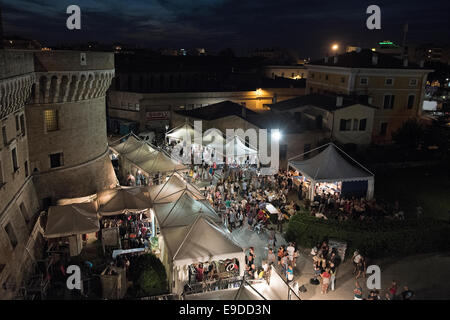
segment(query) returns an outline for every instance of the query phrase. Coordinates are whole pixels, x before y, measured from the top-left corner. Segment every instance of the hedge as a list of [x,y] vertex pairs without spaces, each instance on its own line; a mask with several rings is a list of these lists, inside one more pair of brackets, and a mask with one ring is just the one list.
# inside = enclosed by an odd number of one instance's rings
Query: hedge
[[130,277],[133,282],[133,287],[129,295],[136,297],[153,296],[167,293],[168,285],[166,272],[164,266],[156,256],[152,254],[144,254],[139,256],[131,262],[129,271]]
[[427,219],[419,220],[369,222],[325,220],[303,214],[295,214],[289,221],[286,233],[286,239],[289,241],[294,241],[299,245],[304,247],[311,248],[322,241],[330,238],[345,241],[347,242],[347,254],[351,254],[357,249],[365,255],[372,258],[378,258],[411,254],[431,252],[450,249],[450,225],[441,221]]

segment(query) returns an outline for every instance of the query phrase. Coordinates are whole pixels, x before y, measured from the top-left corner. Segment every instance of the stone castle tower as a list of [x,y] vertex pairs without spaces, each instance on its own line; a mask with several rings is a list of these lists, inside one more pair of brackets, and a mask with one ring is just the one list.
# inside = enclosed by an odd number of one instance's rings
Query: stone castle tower
[[35,261],[41,258],[43,241],[38,218],[40,211],[60,198],[84,196],[115,186],[117,181],[108,153],[106,130],[106,113],[105,98],[106,92],[114,76],[114,53],[66,51],[0,50],[0,254],[0,299],[10,299],[16,296],[32,268]]
[[105,96],[114,76],[114,53],[64,51],[34,52],[35,83],[32,90],[30,99],[26,106],[26,113],[31,171],[33,175],[39,198],[48,201],[56,198],[85,196],[116,185],[116,178],[108,154]]

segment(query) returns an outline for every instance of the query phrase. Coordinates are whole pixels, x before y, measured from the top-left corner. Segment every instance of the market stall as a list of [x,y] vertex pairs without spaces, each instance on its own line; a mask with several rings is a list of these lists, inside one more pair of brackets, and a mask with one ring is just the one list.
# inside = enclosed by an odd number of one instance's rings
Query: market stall
[[308,199],[314,200],[315,195],[327,193],[332,195],[335,194],[346,197],[353,196],[365,197],[367,199],[372,199],[374,190],[374,176],[371,172],[345,153],[334,144],[330,143],[321,147],[326,147],[322,151],[313,157],[305,160],[295,160],[305,154],[289,159],[288,166],[298,172],[303,178],[304,186],[306,185],[308,189]]
[[100,229],[99,220],[96,212],[97,207],[95,202],[90,202],[86,203],[82,203],[59,206],[50,206],[48,210],[47,221],[44,235],[47,239],[58,238],[64,238],[69,241],[70,256],[76,256],[82,251],[82,235],[96,232]]
[[[239,271],[238,274],[242,276],[244,272],[245,256],[243,249],[232,240],[231,234],[207,218],[198,216],[194,222],[188,226],[170,227],[162,228],[161,231],[171,269],[171,285],[173,293],[181,293],[183,289],[184,284],[189,281],[189,269],[191,265],[198,263],[218,263],[218,269],[224,260],[231,260],[236,259]],[[221,275],[226,277],[228,272],[230,276],[232,271],[230,267],[230,271],[224,270]]]

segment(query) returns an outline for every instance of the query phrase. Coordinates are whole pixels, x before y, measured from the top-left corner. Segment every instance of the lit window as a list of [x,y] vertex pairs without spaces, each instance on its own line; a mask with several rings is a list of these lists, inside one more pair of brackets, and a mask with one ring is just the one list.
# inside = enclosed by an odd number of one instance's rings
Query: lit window
[[45,127],[47,132],[55,131],[59,130],[58,119],[58,111],[56,110],[50,109],[44,111],[44,115]]

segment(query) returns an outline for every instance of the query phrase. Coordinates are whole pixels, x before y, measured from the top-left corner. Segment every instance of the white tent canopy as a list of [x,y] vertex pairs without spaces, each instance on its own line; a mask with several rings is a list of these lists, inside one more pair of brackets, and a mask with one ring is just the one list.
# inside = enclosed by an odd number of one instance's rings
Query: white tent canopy
[[83,203],[60,206],[49,206],[47,221],[45,232],[45,237],[50,238],[68,237],[69,236],[85,234],[95,232],[99,230],[99,220],[96,211],[96,206],[94,202],[87,203]]
[[188,280],[188,266],[193,263],[211,261],[216,261],[228,259],[238,259],[240,267],[240,274],[243,275],[245,263],[245,254],[242,248],[232,240],[231,234],[227,231],[219,227],[213,222],[206,218],[198,216],[194,222],[188,226],[162,228],[161,230],[165,243],[168,247],[171,264],[173,269],[174,283],[173,292],[181,292],[184,282]]
[[174,128],[170,130],[166,133],[166,137],[170,139],[171,140],[184,140],[189,137],[192,141],[194,137],[194,129],[187,121],[185,124],[179,127]]
[[151,207],[150,195],[147,189],[143,187],[121,187],[116,189],[105,190],[99,193],[97,198],[99,206],[99,212],[101,216],[121,214],[130,211],[142,211]]
[[196,200],[204,200],[206,199],[201,192],[193,185],[185,181],[179,173],[175,172],[170,175],[168,179],[164,184],[156,185],[148,187],[149,193],[153,203],[170,203],[175,202],[185,193],[186,193]]
[[[142,146],[142,141],[137,137],[133,135],[129,135],[125,137],[124,137],[126,140],[122,142],[112,144],[111,147],[113,150],[120,154],[126,154],[131,152],[137,149],[141,146]],[[123,139],[122,137],[119,141]]]
[[183,193],[174,203],[153,203],[153,209],[160,228],[182,226],[186,226],[192,224],[198,216],[206,217],[219,224],[222,220],[211,206],[207,200],[196,200],[187,193]]
[[112,144],[111,147],[114,151],[120,154],[123,158],[136,166],[148,174],[160,173],[164,173],[176,170],[181,170],[186,169],[186,166],[174,160],[163,151],[152,145],[147,142],[141,141],[136,135],[131,134],[127,136],[127,140],[118,144]]
[[374,175],[368,170],[351,157],[347,155],[351,163],[342,156],[338,151],[344,152],[330,142],[326,148],[314,157],[304,160],[293,160],[299,156],[292,158],[288,161],[288,165],[293,168],[312,181],[313,185],[318,182],[355,181],[368,181],[367,199],[371,199],[373,196]]
[[232,163],[235,161],[240,164],[244,163],[249,158],[251,164],[256,164],[257,162],[258,151],[249,146],[246,146],[239,136],[235,135],[232,137],[228,137],[225,147],[224,152],[227,158],[227,163]]
[[[225,230],[221,228],[211,221],[202,217],[198,217],[192,225],[187,229],[179,229],[179,233],[186,232],[183,238],[172,232],[171,236],[166,232],[167,242],[172,244],[172,251],[173,253],[172,258],[175,266],[187,265],[198,262],[211,261],[216,261],[235,258],[243,258],[245,265],[245,255],[243,249],[233,241],[231,237],[227,235]],[[175,243],[181,239],[183,240],[179,243]],[[174,251],[174,248],[178,248]]]
[[223,134],[220,130],[213,128],[204,131],[202,142],[204,150],[203,151],[203,157],[206,162],[210,164],[214,162],[218,164],[222,164],[224,157],[226,153],[225,146],[226,139],[224,138]]

